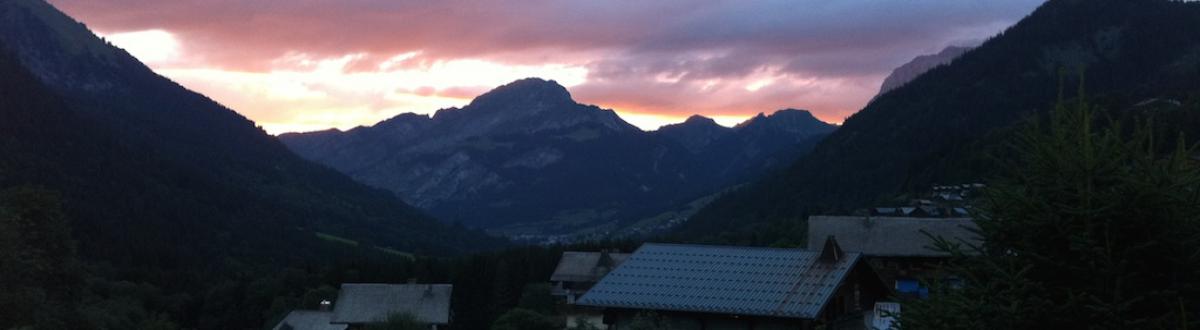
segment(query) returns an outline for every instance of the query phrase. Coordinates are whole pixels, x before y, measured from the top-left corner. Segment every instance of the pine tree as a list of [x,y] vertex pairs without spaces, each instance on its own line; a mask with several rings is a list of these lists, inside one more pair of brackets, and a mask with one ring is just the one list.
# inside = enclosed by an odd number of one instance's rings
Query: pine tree
[[40,329],[61,329],[70,328],[71,319],[75,317],[73,300],[78,299],[78,291],[82,285],[75,253],[75,243],[71,236],[71,230],[62,209],[58,193],[39,188],[17,187],[0,191],[0,328],[30,326]]
[[370,324],[365,327],[366,330],[417,330],[428,329],[428,326],[418,321],[416,317],[411,314],[405,313],[397,313],[389,316],[388,317],[385,322]]
[[947,270],[961,278],[961,286],[936,285],[930,300],[907,302],[901,319],[904,329],[1000,329],[1067,328],[1127,329],[1134,328],[1184,328],[1200,326],[1200,167],[1182,137],[1166,146],[1156,139],[1150,123],[1124,130],[1118,122],[1098,120],[1093,108],[1082,101],[1070,105],[1062,101],[1046,122],[1034,122],[1014,145],[1020,157],[1006,166],[1011,172],[988,192],[981,216],[976,219],[983,246],[966,247],[940,240],[937,246],[956,255]]

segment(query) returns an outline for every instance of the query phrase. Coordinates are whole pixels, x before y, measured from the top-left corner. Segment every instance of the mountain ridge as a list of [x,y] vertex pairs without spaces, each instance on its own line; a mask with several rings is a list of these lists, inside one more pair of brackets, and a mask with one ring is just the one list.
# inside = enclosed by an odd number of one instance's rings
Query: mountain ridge
[[[625,122],[614,111],[574,102],[566,88],[550,80],[527,78],[506,84],[484,93],[464,107],[438,110],[433,116],[401,114],[372,125],[349,130],[281,134],[278,138],[303,157],[325,164],[370,185],[385,188],[444,219],[504,232],[512,236],[530,232],[545,233],[540,227],[554,227],[553,233],[588,231],[601,226],[615,231],[617,225],[688,203],[762,171],[806,150],[802,144],[809,144],[835,128],[800,110],[784,110],[754,121],[750,129],[724,127],[697,115],[682,123],[647,132]],[[573,186],[582,195],[564,198],[561,186]],[[691,129],[699,129],[698,141],[690,141]]]
[[937,53],[933,54],[921,55],[898,67],[889,74],[882,83],[879,91],[875,97],[879,96],[904,85],[912,81],[922,74],[936,67],[948,64],[956,58],[976,47],[974,46],[949,46]]
[[726,127],[719,124],[713,119],[699,115],[692,115],[682,122],[663,126],[653,132],[657,134],[672,138],[694,152],[698,152],[704,147],[710,144],[711,142],[734,132],[734,128]]

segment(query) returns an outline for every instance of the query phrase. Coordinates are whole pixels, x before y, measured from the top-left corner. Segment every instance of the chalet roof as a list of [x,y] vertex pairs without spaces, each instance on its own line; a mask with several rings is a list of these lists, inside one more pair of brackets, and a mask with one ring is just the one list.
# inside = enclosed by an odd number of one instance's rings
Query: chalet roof
[[839,285],[859,259],[858,253],[843,253],[833,262],[820,262],[821,251],[795,249],[663,244],[648,243],[643,245],[621,265],[607,275],[581,298],[576,304],[585,306],[749,315],[811,319],[816,318]]
[[332,312],[315,311],[307,310],[293,310],[272,329],[277,330],[289,329],[298,330],[343,330],[348,327],[344,324],[332,324],[330,323],[333,316]]
[[842,248],[847,251],[860,252],[867,256],[918,257],[931,257],[946,256],[947,254],[931,249],[933,242],[924,232],[953,241],[979,245],[979,238],[972,231],[976,226],[971,218],[925,218],[846,216],[811,216],[808,221],[808,248],[819,248],[829,236],[835,237]]
[[432,324],[445,324],[449,323],[452,285],[448,284],[342,284],[333,312],[332,323],[357,324],[379,322],[396,313],[410,313],[419,321]]
[[598,282],[607,272],[616,267],[626,260],[631,254],[624,253],[583,252],[570,251],[565,251],[549,280],[556,282],[560,281],[573,282]]

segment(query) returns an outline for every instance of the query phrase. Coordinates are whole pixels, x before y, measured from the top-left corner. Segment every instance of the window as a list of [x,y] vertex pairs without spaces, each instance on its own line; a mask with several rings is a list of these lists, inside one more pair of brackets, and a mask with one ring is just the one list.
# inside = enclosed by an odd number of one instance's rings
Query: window
[[895,288],[896,292],[902,295],[913,295],[922,298],[927,298],[929,293],[928,288],[921,286],[920,282],[915,279],[907,278],[898,278],[895,282]]
[[918,281],[914,279],[906,278],[899,278],[895,280],[895,290],[900,293],[915,293],[920,289],[920,285]]

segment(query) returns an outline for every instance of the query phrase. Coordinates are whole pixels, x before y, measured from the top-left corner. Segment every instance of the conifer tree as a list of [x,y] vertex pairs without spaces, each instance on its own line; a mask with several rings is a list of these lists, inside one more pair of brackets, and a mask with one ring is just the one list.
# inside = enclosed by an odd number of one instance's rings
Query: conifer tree
[[1010,172],[990,189],[977,221],[983,246],[965,246],[939,239],[937,246],[956,256],[946,269],[962,279],[959,285],[936,285],[930,299],[907,302],[900,319],[903,329],[989,329],[1084,328],[1109,329],[1200,327],[1200,168],[1182,137],[1172,141],[1157,141],[1149,123],[1125,130],[1117,122],[1100,120],[1091,106],[1084,102],[1060,103],[1045,121],[1033,122],[1014,145],[1020,157],[1005,165]]

